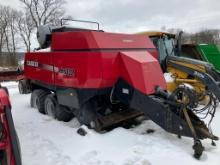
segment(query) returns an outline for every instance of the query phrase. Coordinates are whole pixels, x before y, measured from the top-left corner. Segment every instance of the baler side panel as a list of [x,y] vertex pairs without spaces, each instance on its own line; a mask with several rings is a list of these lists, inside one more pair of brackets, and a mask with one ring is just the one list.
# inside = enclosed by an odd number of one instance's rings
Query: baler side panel
[[115,84],[118,79],[118,78],[120,74],[120,63],[119,59],[120,59],[118,55],[118,52],[104,52],[106,53],[102,53],[102,63],[101,61],[102,67],[102,74],[103,84],[107,84],[106,83],[112,86],[114,84]]
[[123,48],[128,49],[134,48],[132,49],[140,49],[138,48],[146,49],[150,48],[155,49],[155,47],[149,38],[145,36],[139,35],[120,34],[108,33],[89,31],[83,31],[79,32],[69,32],[57,33],[53,33],[52,38],[52,42],[51,47],[52,51],[69,50],[79,50],[100,49],[119,49]]
[[52,59],[52,54],[54,53],[38,52],[34,53],[34,52],[32,53],[27,53],[25,57],[25,75],[28,79],[40,81],[40,82],[51,85],[54,85],[54,71]]
[[[54,65],[56,69],[55,76],[55,85],[58,86],[68,87],[79,88],[98,88],[108,86],[104,84],[102,87],[102,81],[101,54],[98,52],[55,52],[57,53],[53,53]],[[67,73],[69,72],[70,74]]]
[[123,79],[136,89],[143,93],[147,94],[151,94],[155,93],[155,87],[159,85],[162,89],[166,90],[166,84],[162,71],[158,62],[152,55],[147,52],[120,52],[121,58],[121,75],[122,79]]

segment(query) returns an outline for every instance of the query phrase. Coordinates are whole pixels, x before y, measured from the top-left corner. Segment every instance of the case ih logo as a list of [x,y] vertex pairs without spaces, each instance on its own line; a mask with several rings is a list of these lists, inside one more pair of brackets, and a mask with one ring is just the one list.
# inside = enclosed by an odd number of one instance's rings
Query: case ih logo
[[54,70],[54,72],[62,74],[68,76],[75,76],[75,70],[72,68],[59,68],[55,66],[46,64],[39,63],[36,61],[26,61],[26,65],[33,67],[37,67],[42,69],[45,70],[53,72]]
[[36,61],[27,61],[26,63],[28,66],[37,67],[39,66],[39,63]]

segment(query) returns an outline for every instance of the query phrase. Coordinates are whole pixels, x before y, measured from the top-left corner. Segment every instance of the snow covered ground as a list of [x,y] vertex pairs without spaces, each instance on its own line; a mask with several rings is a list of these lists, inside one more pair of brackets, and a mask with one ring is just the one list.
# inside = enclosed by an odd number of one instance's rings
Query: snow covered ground
[[[77,120],[75,119],[67,123],[57,121],[47,116],[38,113],[36,109],[31,108],[29,103],[30,95],[20,95],[17,88],[17,84],[13,82],[9,83],[1,84],[6,85],[9,89],[12,105],[12,111],[14,120],[20,141],[21,145],[22,155],[24,165],[174,165],[178,164],[183,165],[220,165],[220,144],[218,141],[216,147],[211,146],[211,140],[203,140],[203,144],[205,147],[205,151],[200,160],[193,159],[192,139],[188,138],[179,139],[175,136],[167,133],[150,121],[144,121],[143,124],[131,129],[117,128],[109,132],[102,134],[97,133],[84,127],[89,132],[85,137],[81,136],[76,133],[77,130],[80,126]],[[219,108],[214,119],[213,126],[213,132],[220,137],[220,108]],[[147,128],[152,128],[157,131],[151,134],[146,134]]]

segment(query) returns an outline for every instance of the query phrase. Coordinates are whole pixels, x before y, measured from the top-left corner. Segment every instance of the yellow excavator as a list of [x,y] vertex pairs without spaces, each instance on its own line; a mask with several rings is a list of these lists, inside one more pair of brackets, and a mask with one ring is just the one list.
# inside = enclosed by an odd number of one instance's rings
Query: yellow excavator
[[[181,52],[181,44],[180,40],[182,35],[180,33],[177,38],[175,34],[166,32],[149,32],[143,32],[138,34],[149,36],[158,50],[159,54],[159,59],[158,59],[165,74],[165,78],[168,79],[167,84],[168,89],[171,93],[181,89],[181,93],[184,91],[192,91],[189,93],[193,93],[197,95],[197,102],[203,98],[208,95],[220,100],[220,89],[219,84],[220,76],[218,72],[214,69],[213,65],[207,62],[201,61],[180,56]],[[187,100],[194,104],[192,101],[195,101],[195,96],[191,95],[191,98],[189,95]]]
[[[201,118],[206,118],[207,124],[209,128],[213,118],[220,99],[220,89],[219,85],[220,75],[214,68],[212,64],[205,62],[180,56],[181,54],[181,33],[176,36],[175,34],[164,32],[154,32],[143,32],[138,34],[145,35],[151,38],[152,41],[158,50],[159,54],[158,59],[160,63],[164,73],[165,78],[167,82],[167,88],[171,95],[177,99],[181,103],[183,103],[191,108]],[[212,140],[212,145],[216,145],[215,144]]]

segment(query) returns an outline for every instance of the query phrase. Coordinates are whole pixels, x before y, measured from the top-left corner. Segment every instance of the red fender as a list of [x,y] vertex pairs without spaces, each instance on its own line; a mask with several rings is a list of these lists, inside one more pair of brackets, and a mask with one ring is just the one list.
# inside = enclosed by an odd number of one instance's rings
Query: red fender
[[3,155],[3,157],[2,155],[3,160],[0,160],[0,164],[2,163],[5,165],[21,165],[21,159],[20,155],[19,142],[17,138],[16,131],[15,133],[14,125],[11,114],[11,106],[9,98],[7,92],[2,88],[0,88],[0,122],[1,128],[0,130],[2,134],[2,136],[0,139],[0,149]]

